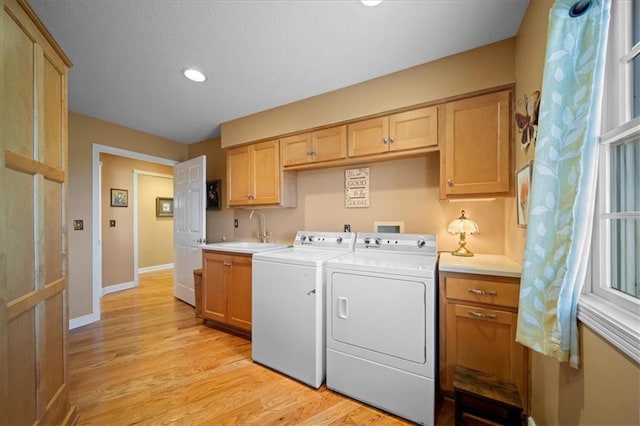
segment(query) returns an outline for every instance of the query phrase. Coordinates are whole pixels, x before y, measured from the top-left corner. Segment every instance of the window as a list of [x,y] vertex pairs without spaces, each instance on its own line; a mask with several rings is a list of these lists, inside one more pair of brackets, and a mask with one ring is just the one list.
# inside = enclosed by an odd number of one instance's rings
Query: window
[[640,363],[640,0],[612,1],[607,56],[600,149],[597,200],[595,215],[591,263],[591,278],[580,301],[579,318],[636,361]]

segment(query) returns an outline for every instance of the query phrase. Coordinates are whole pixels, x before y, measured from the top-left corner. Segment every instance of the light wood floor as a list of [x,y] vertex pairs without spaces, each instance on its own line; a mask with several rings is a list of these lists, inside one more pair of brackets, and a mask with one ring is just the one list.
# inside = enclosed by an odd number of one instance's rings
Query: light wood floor
[[[223,424],[303,424],[308,425],[361,424],[402,425],[408,422],[328,390],[324,386],[316,390],[252,362],[250,341],[203,325],[201,319],[196,318],[192,307],[177,300],[172,295],[172,270],[141,275],[139,288],[109,294],[102,298],[102,321],[70,331],[69,340],[69,362],[71,403],[77,406],[79,413],[78,424]],[[437,425],[453,424],[453,409],[451,403],[445,403],[438,414]]]

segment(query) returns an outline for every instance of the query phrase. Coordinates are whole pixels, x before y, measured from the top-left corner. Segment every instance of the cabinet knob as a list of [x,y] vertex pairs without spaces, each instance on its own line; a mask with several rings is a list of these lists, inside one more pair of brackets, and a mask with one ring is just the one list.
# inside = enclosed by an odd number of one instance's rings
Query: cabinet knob
[[450,186],[453,186],[454,184],[454,182],[452,178],[448,178],[447,180],[447,184]]
[[389,143],[394,143],[395,141],[394,137],[392,136],[390,137],[389,138]]
[[223,262],[223,266],[225,267],[229,267],[233,265],[229,262]]
[[386,137],[383,138],[383,143],[386,144],[388,143],[388,138]]

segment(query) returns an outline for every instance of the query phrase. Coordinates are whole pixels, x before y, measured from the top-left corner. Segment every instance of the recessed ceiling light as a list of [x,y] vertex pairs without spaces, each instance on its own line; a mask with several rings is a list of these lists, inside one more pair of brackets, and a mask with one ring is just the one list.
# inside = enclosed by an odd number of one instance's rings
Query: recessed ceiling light
[[190,80],[196,82],[203,82],[206,80],[206,76],[200,71],[192,68],[186,68],[182,70],[182,71],[185,77]]
[[378,5],[382,3],[383,0],[360,0],[361,3],[366,6],[373,7]]

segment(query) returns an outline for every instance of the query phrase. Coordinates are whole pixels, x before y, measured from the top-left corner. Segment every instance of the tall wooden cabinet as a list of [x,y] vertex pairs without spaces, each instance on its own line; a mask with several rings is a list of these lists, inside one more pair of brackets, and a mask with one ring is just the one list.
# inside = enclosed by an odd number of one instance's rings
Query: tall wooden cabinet
[[450,102],[444,105],[444,145],[441,149],[441,179],[440,188],[441,198],[460,196],[476,196],[480,195],[501,196],[509,195],[512,187],[511,146],[511,90],[505,90]]
[[519,300],[520,266],[503,256],[493,255],[477,255],[471,258],[460,258],[444,252],[440,258],[439,266],[440,332],[440,390],[444,395],[451,396],[453,392],[453,368],[457,365],[488,373],[500,379],[514,383],[518,388],[526,411],[528,407],[528,352],[524,346],[516,342],[517,313]]
[[69,424],[75,419],[75,408],[70,406],[67,365],[68,303],[67,286],[67,244],[66,209],[68,168],[67,155],[67,72],[70,62],[24,0],[0,0],[3,12],[0,23],[0,44],[2,52],[0,71],[2,78],[0,97],[1,122],[0,141],[0,424]]
[[251,334],[252,302],[252,254],[234,254],[211,251],[203,251],[202,313],[204,318],[220,325],[227,326],[245,334]]
[[283,172],[280,166],[280,145],[278,140],[273,140],[227,149],[227,175],[228,203],[229,207],[271,206],[279,205],[285,207],[296,207],[296,192],[295,175]]

